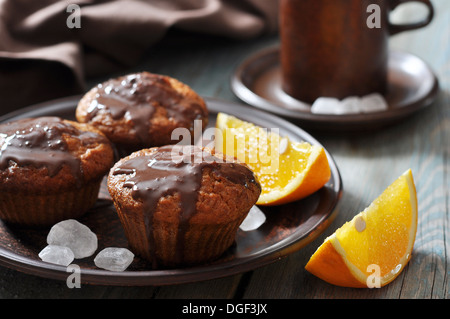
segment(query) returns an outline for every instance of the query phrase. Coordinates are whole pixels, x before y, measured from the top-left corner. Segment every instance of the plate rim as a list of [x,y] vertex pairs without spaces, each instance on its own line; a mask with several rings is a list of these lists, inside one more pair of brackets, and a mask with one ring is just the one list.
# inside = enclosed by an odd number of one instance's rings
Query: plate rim
[[[431,87],[423,97],[406,106],[387,110],[361,114],[345,114],[341,115],[329,114],[316,114],[309,112],[292,110],[276,104],[253,91],[244,83],[243,76],[246,70],[251,64],[256,62],[260,59],[273,55],[279,55],[280,45],[275,45],[258,50],[248,56],[239,63],[230,77],[230,86],[232,91],[239,100],[254,108],[268,112],[282,117],[286,119],[302,121],[305,126],[312,125],[316,128],[323,124],[350,125],[360,127],[361,125],[376,124],[381,121],[389,120],[394,121],[403,118],[431,105],[435,101],[440,89],[439,80],[427,62],[415,55],[406,51],[396,50],[389,50],[389,57],[399,54],[419,60],[432,76],[433,82]],[[274,64],[271,66],[275,67],[278,65]],[[334,128],[327,127],[329,130]],[[392,115],[387,118],[386,115]]]
[[[269,252],[263,250],[253,255],[230,260],[223,263],[216,263],[186,268],[172,269],[114,272],[100,269],[80,268],[81,282],[87,284],[141,286],[156,285],[160,286],[167,285],[188,283],[225,277],[253,270],[276,261],[302,248],[310,243],[326,230],[338,213],[337,207],[343,193],[343,187],[341,175],[335,160],[324,146],[325,152],[329,159],[334,185],[332,184],[334,200],[329,203],[330,207],[326,214],[320,216],[319,220],[302,237],[295,236],[296,232],[270,246],[278,246],[273,250],[266,248]],[[64,266],[48,263],[19,254],[0,245],[0,265],[30,274],[50,279],[66,280],[69,275],[68,268]],[[225,104],[234,108],[246,108],[250,113],[260,118],[282,124],[287,130],[300,132],[299,136],[303,137],[307,140],[323,147],[321,143],[301,128],[275,115],[260,110],[256,110],[246,105],[214,98],[204,97],[206,102],[215,113],[220,111],[215,109],[215,104]],[[80,99],[81,95],[76,95],[40,103],[11,112],[0,117],[0,122],[4,122],[16,117],[35,112],[45,112],[53,107],[59,110],[73,107],[74,103]]]

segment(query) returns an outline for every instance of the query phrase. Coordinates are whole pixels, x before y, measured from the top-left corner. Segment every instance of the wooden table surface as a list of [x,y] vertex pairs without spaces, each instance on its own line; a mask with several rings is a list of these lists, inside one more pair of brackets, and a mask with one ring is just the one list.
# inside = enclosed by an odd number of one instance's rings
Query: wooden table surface
[[[335,158],[343,180],[344,192],[338,205],[336,219],[317,239],[302,249],[269,265],[247,272],[223,278],[193,283],[167,286],[145,286],[135,287],[83,285],[79,288],[68,289],[66,282],[38,277],[0,266],[0,298],[183,298],[269,298],[273,299],[290,298],[444,298],[450,297],[450,201],[450,0],[433,0],[437,14],[431,25],[423,29],[397,35],[391,38],[391,49],[409,52],[425,60],[439,78],[441,90],[435,103],[429,107],[393,126],[365,133],[338,134],[320,131],[309,131]],[[411,260],[397,279],[384,288],[358,289],[336,287],[320,280],[303,269],[307,261],[324,239],[366,207],[394,180],[408,168],[412,169],[415,179],[419,205],[419,220],[416,240]],[[144,70],[170,75],[188,84],[201,95],[229,101],[238,102],[230,87],[230,78],[241,61],[259,50],[278,44],[278,36],[269,36],[247,41],[236,41],[206,37],[186,38],[172,36],[149,50],[146,59],[135,67],[121,72],[125,73]],[[409,6],[396,13],[398,17],[417,16],[418,6]]]

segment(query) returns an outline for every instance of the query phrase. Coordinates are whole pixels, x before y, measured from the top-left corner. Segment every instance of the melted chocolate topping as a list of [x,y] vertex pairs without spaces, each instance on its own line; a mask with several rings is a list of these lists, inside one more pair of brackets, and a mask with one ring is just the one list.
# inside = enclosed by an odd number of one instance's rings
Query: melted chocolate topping
[[71,154],[63,137],[64,133],[80,140],[83,145],[86,145],[104,138],[95,133],[81,131],[68,123],[57,117],[42,117],[40,118],[25,119],[1,125],[0,126],[0,169],[5,169],[13,162],[20,166],[32,166],[36,168],[46,167],[50,176],[55,176],[61,169],[64,165],[68,165],[73,173],[78,183],[82,181],[82,169],[80,159]]
[[[181,261],[185,234],[190,219],[195,215],[199,189],[202,181],[203,169],[210,168],[213,174],[223,177],[234,183],[246,186],[250,183],[255,183],[255,178],[252,172],[246,167],[237,163],[225,162],[196,146],[183,146],[183,152],[178,152],[182,149],[173,145],[161,147],[152,154],[132,158],[119,165],[113,173],[114,175],[123,174],[133,175],[126,180],[123,186],[132,189],[132,197],[136,200],[141,200],[145,206],[147,234],[150,241],[150,247],[152,247],[153,237],[153,216],[160,198],[169,195],[179,194],[180,198],[179,233],[178,231],[176,258]],[[153,255],[154,268],[156,262]]]
[[91,103],[88,109],[88,120],[92,120],[100,110],[109,113],[114,120],[123,118],[132,121],[135,132],[141,143],[145,143],[149,138],[150,120],[154,114],[156,106],[161,106],[165,108],[168,118],[177,121],[181,126],[193,129],[194,120],[206,116],[203,108],[194,100],[183,96],[174,89],[166,78],[160,75],[144,72],[113,79],[98,85],[96,97]]

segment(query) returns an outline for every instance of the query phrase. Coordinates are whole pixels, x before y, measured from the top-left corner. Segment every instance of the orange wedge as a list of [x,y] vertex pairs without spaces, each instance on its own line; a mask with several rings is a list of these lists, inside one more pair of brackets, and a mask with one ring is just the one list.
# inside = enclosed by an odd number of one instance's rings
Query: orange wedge
[[301,199],[315,192],[324,186],[330,177],[331,173],[326,153],[322,147],[304,142],[298,142],[290,141],[288,137],[282,137],[278,134],[277,129],[266,129],[223,113],[219,113],[216,122],[215,149],[218,151],[234,157],[247,164],[257,177],[263,189],[256,205],[276,205],[283,204]]
[[305,268],[311,273],[325,281],[332,284],[345,287],[382,287],[394,280],[401,272],[410,259],[416,235],[418,214],[417,209],[417,196],[412,171],[408,170],[389,186],[371,205],[329,236],[311,257]]

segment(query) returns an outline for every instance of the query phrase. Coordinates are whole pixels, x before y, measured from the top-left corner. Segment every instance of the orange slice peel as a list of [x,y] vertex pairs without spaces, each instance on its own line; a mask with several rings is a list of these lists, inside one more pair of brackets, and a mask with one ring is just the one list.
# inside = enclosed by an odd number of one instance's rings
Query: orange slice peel
[[382,287],[393,281],[399,275],[410,260],[416,235],[418,214],[417,209],[417,196],[412,171],[408,170],[396,180],[368,207],[329,236],[311,257],[305,268],[311,273],[325,281],[334,285],[346,287],[365,288]]

